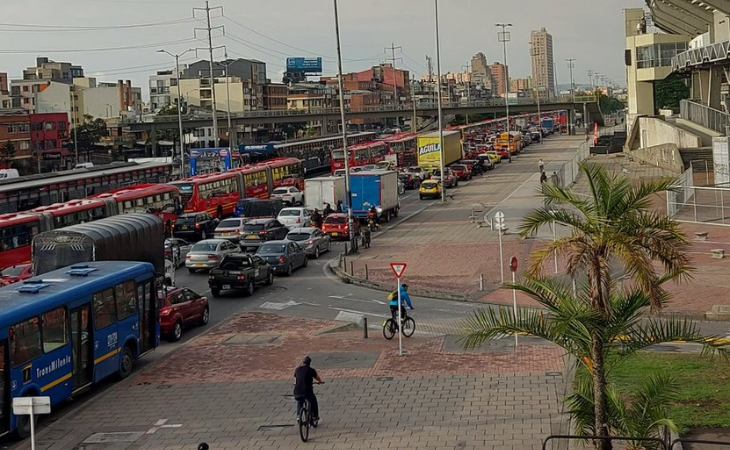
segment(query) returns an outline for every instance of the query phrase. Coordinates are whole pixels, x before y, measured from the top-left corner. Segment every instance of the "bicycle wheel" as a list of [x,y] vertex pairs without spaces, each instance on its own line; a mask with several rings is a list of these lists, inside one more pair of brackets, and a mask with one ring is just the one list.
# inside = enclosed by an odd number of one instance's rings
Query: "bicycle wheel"
[[309,434],[310,420],[308,408],[308,404],[305,403],[300,412],[299,421],[299,433],[302,441],[307,442]]
[[391,340],[395,335],[396,330],[396,326],[395,322],[391,317],[384,322],[383,327],[383,334],[386,340]]
[[413,318],[409,317],[407,317],[404,321],[402,329],[403,336],[410,337],[414,334],[415,330],[415,322]]

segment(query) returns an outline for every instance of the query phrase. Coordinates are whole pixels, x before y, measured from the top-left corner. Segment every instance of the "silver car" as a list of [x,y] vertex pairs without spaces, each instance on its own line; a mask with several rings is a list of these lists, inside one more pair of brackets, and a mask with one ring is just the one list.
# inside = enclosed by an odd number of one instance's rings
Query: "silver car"
[[164,240],[165,250],[165,257],[174,263],[175,268],[182,266],[185,261],[186,256],[190,251],[192,244],[185,240],[180,238],[171,237]]
[[226,239],[234,242],[238,242],[243,238],[244,232],[244,226],[250,219],[238,218],[229,218],[221,221],[215,229],[214,236],[217,239]]
[[331,237],[327,234],[323,233],[319,228],[309,227],[303,227],[291,230],[286,237],[287,240],[294,241],[304,248],[306,254],[316,259],[319,258],[320,254],[325,252],[329,252],[331,248]]
[[194,273],[199,269],[209,270],[217,266],[225,255],[233,253],[241,253],[240,247],[226,239],[209,239],[200,241],[194,245],[186,256],[185,265],[188,269],[190,273]]

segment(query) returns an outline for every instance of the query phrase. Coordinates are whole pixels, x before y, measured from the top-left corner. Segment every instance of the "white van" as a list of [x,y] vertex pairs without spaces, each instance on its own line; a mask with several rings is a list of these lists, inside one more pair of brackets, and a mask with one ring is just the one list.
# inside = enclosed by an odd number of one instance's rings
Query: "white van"
[[82,169],[93,168],[94,166],[94,164],[90,162],[85,162],[87,163],[80,163],[76,165],[73,169],[73,170]]
[[0,180],[6,179],[15,178],[19,177],[19,173],[17,169],[0,169]]

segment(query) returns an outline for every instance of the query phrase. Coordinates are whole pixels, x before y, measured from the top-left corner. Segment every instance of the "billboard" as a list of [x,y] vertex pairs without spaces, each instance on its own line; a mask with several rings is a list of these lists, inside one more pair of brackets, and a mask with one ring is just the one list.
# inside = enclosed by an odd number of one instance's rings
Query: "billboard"
[[191,149],[190,154],[190,175],[193,176],[206,173],[230,170],[232,166],[231,152],[229,148],[204,148],[200,149]]
[[322,73],[322,58],[320,57],[313,58],[309,57],[294,57],[286,59],[286,64],[287,71],[302,71],[302,72],[318,74]]

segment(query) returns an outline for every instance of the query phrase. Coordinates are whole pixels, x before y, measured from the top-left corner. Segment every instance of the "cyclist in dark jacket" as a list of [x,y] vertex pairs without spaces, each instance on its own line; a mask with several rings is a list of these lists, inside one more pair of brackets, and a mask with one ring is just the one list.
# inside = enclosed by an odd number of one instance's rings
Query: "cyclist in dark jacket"
[[323,382],[316,370],[311,367],[311,359],[308,355],[294,372],[295,382],[294,393],[294,397],[297,402],[297,420],[299,420],[299,415],[305,400],[309,401],[311,410],[310,412],[314,425],[319,419],[318,401],[313,389],[313,385],[315,380],[319,383]]

